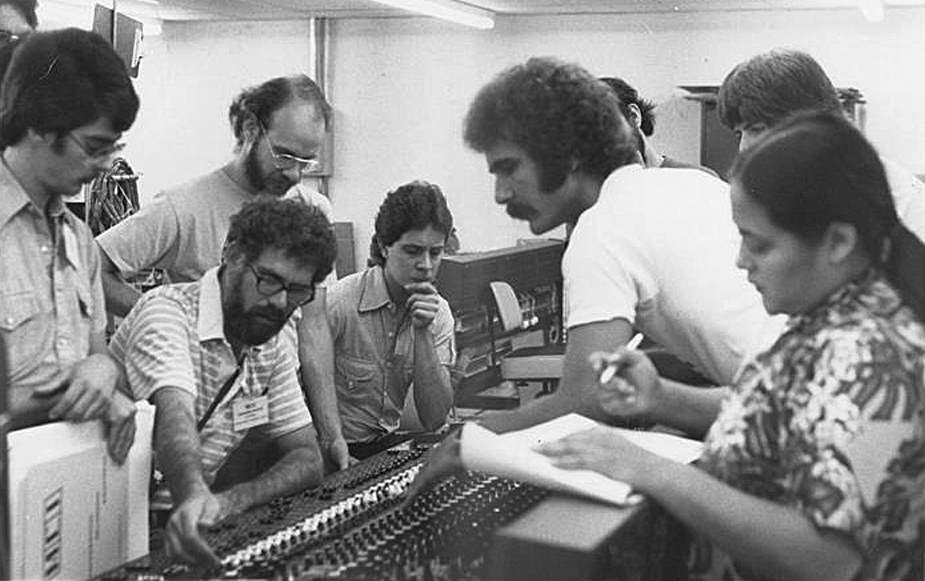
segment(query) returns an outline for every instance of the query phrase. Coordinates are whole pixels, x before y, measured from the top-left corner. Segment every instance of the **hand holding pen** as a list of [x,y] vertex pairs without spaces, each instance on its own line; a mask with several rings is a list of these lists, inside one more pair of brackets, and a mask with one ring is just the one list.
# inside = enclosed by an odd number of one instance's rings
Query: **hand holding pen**
[[592,367],[598,374],[597,400],[602,409],[612,415],[622,418],[644,418],[652,412],[658,399],[661,384],[655,367],[644,353],[636,349],[643,338],[638,333],[624,346],[612,353],[596,352],[590,356]]
[[[599,382],[603,385],[611,381],[620,369],[621,365],[621,360],[615,360],[608,363],[599,376]],[[636,333],[628,342],[625,346],[625,350],[633,350],[637,349],[643,339],[643,335],[640,333]]]

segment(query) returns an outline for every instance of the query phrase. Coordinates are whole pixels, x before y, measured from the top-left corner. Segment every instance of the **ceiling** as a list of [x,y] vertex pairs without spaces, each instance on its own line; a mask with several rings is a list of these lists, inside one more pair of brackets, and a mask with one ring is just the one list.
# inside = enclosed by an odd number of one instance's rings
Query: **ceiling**
[[[118,8],[129,13],[135,12],[163,20],[261,20],[304,19],[314,17],[353,18],[400,17],[410,13],[369,0],[114,0]],[[856,7],[871,0],[465,0],[464,4],[494,12],[498,16],[513,15],[678,12],[733,10],[778,10]],[[886,0],[885,4],[925,4],[925,0]]]

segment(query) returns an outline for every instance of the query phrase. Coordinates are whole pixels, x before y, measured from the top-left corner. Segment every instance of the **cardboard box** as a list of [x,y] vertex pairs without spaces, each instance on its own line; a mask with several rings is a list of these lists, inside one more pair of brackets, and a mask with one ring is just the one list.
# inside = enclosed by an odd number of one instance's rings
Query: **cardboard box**
[[136,418],[137,429],[134,443],[124,464],[117,466],[107,454],[102,423],[98,421],[79,424],[60,422],[14,431],[8,434],[11,577],[16,579],[69,580],[90,578],[149,553],[148,486],[150,475],[154,408],[146,403],[139,403]]

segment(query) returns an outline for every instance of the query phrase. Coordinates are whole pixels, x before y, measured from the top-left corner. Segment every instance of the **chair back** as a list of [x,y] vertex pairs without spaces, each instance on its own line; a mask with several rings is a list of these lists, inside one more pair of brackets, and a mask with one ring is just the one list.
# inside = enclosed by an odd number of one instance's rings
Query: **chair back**
[[523,327],[523,314],[515,292],[509,283],[502,281],[491,281],[489,285],[494,301],[494,305],[498,314],[502,327],[506,332]]

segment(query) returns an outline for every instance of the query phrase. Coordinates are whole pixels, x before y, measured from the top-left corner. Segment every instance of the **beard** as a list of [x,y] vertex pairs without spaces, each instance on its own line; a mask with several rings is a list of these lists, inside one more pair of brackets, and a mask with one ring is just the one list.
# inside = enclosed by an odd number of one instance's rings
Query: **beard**
[[269,175],[264,175],[261,170],[259,162],[257,158],[257,151],[256,147],[252,147],[245,160],[245,172],[248,179],[252,186],[257,190],[271,195],[277,197],[281,197],[293,186],[297,183],[278,170],[274,168]]
[[230,286],[228,298],[223,309],[224,329],[226,337],[238,339],[243,344],[252,346],[264,344],[280,332],[286,323],[291,313],[277,308],[271,305],[255,306],[245,310],[242,297],[241,286],[242,277],[240,275]]

